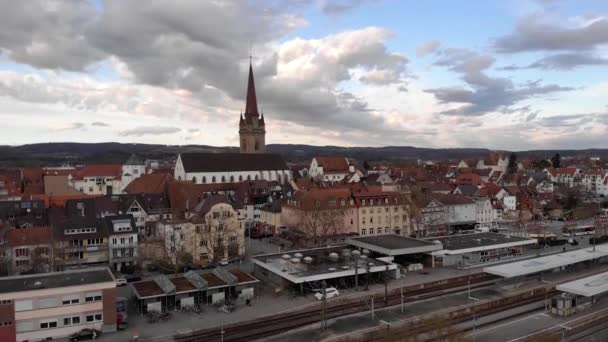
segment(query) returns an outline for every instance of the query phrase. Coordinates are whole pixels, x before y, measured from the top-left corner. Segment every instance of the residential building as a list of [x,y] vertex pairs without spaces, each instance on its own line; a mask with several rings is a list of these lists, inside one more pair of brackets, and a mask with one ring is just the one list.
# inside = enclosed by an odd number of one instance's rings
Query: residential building
[[10,274],[19,274],[25,272],[47,272],[52,271],[53,248],[52,241],[52,232],[50,227],[34,227],[30,228],[9,229],[5,234],[4,239],[8,247],[5,257],[8,259],[4,261],[10,263],[10,268],[7,273]]
[[107,216],[118,215],[117,205],[108,197],[96,197],[92,198],[74,199],[66,201],[65,208],[51,208],[49,212],[50,220],[53,230],[53,238],[56,267],[75,265],[98,264],[107,264],[109,260],[108,249],[108,230],[101,219]]
[[333,182],[339,182],[348,177],[350,173],[354,172],[354,166],[349,165],[349,160],[345,157],[316,157],[312,159],[309,170],[309,176],[322,181]]
[[342,187],[340,188],[315,188],[297,191],[283,203],[281,222],[288,230],[297,232],[307,240],[296,241],[300,243],[306,242],[311,245],[322,245],[333,239],[359,234],[358,210],[349,188]]
[[410,225],[408,208],[403,196],[396,192],[383,192],[378,189],[374,189],[364,188],[364,189],[352,192],[352,197],[355,201],[357,212],[359,227],[359,235],[363,236],[370,235],[380,235],[387,234],[410,235]]
[[494,211],[491,200],[488,198],[475,198],[476,208],[476,223],[486,226],[491,226],[495,221],[495,217]]
[[0,201],[0,224],[5,224],[13,228],[26,228],[46,225],[47,221],[47,215],[44,201],[40,200],[20,199],[21,200],[5,201]]
[[112,332],[116,330],[116,289],[115,280],[111,272],[106,268],[93,268],[70,271],[4,277],[0,278],[0,340],[21,342],[30,341],[38,341],[65,338],[76,332],[86,328],[93,329],[104,332]]
[[585,190],[590,193],[599,195],[601,191],[603,180],[608,176],[608,172],[606,170],[596,169],[590,170],[583,170],[580,174],[581,183]]
[[576,167],[557,168],[549,167],[542,170],[549,178],[553,183],[565,185],[569,187],[573,187],[575,183],[579,180],[579,171]]
[[104,164],[100,164],[96,165],[89,165],[76,170],[68,175],[69,185],[83,193],[91,195],[106,195],[119,194],[123,190],[121,177],[122,173],[122,165]]
[[477,218],[476,212],[477,208],[476,202],[472,199],[460,194],[448,194],[448,195],[434,194],[432,199],[426,207],[422,209],[422,218],[423,228],[428,236],[433,236],[444,235],[455,230],[466,229],[471,229],[475,225]]
[[137,263],[138,240],[138,230],[132,215],[127,214],[125,215],[107,216],[102,219],[102,224],[105,225],[105,229],[108,233],[109,263],[113,270],[122,271],[126,266],[133,266]]

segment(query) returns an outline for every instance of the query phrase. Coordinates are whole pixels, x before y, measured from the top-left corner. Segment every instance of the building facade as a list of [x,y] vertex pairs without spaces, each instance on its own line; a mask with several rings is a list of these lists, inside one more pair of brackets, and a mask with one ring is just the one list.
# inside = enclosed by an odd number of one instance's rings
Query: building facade
[[94,329],[101,332],[111,332],[116,330],[116,287],[114,277],[107,268],[92,268],[92,269],[6,277],[0,278],[0,341],[37,341],[64,338],[85,328]]

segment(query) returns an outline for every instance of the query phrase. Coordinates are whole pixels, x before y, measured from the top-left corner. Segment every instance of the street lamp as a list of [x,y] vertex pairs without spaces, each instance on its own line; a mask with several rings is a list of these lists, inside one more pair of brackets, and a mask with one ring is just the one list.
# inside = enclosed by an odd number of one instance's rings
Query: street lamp
[[350,253],[353,259],[354,259],[355,275],[355,283],[356,291],[359,291],[358,276],[358,271],[359,267],[358,266],[359,258],[366,259],[367,259],[367,256],[363,256],[362,258],[361,252],[358,250],[352,250]]

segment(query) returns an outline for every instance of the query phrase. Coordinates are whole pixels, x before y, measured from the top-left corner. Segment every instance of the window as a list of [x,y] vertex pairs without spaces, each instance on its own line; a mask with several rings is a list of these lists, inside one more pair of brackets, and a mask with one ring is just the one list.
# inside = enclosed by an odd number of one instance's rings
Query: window
[[239,178],[239,182],[242,182],[243,180],[242,174],[241,176],[240,174],[238,180]]
[[50,320],[48,321],[41,321],[40,324],[40,329],[45,329],[56,328],[57,326],[57,321],[55,320]]
[[86,302],[101,301],[102,299],[102,297],[101,292],[94,292],[92,293],[86,293],[85,296],[85,300]]
[[361,235],[366,235],[366,230],[364,227],[361,231]]
[[374,228],[370,228],[369,230],[369,234],[372,235],[374,235]]
[[382,232],[382,228],[378,227],[377,230],[377,234],[381,234]]
[[354,200],[352,199],[350,199],[349,204],[352,205],[354,204]]
[[336,206],[336,201],[334,200],[330,200],[329,202],[329,206]]
[[361,202],[362,206],[365,206],[366,204],[366,200],[364,199],[363,198]]
[[216,183],[216,177],[214,176],[212,176],[211,183]]
[[374,199],[370,199],[370,205],[374,205]]
[[232,236],[230,237],[229,238],[229,243],[235,243],[237,242],[237,238],[236,236]]
[[63,319],[63,325],[66,326],[78,324],[80,323],[80,316],[76,316],[72,317],[67,317]]
[[389,233],[389,227],[385,227],[385,233]]
[[62,305],[78,304],[79,302],[79,296],[75,295],[71,295],[73,296],[66,296],[62,298]]
[[15,256],[18,257],[25,257],[29,256],[29,249],[27,248],[17,248],[19,249],[15,249]]
[[345,206],[345,200],[343,199],[340,200],[340,205],[343,206]]
[[234,183],[235,177],[234,179],[234,175],[231,175],[230,178],[230,182],[233,183]]

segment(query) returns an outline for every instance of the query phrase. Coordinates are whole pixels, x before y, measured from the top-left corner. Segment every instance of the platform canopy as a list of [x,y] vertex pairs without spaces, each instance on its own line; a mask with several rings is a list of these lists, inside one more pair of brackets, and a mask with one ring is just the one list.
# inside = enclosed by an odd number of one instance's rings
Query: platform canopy
[[580,279],[570,282],[562,284],[557,286],[556,289],[560,291],[583,296],[588,297],[597,295],[602,294],[608,292],[608,272],[603,273]]
[[443,248],[441,243],[435,243],[427,241],[409,238],[394,234],[388,234],[384,235],[366,236],[347,239],[346,243],[359,248],[366,249],[385,255],[391,256],[424,253],[440,250]]
[[486,267],[482,270],[486,273],[508,278],[527,275],[541,272],[575,264],[608,256],[608,245],[598,245],[594,252],[592,247],[541,257],[501,265]]

